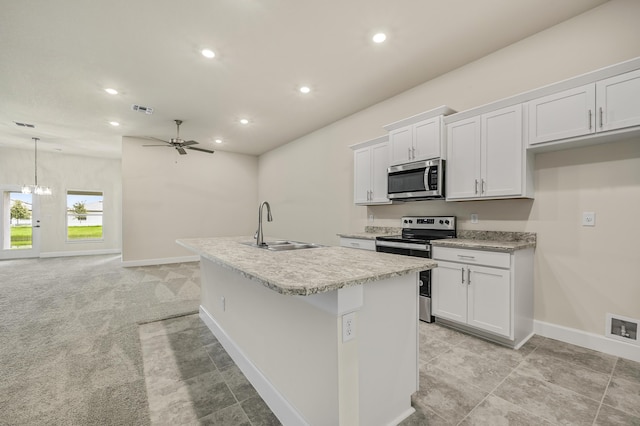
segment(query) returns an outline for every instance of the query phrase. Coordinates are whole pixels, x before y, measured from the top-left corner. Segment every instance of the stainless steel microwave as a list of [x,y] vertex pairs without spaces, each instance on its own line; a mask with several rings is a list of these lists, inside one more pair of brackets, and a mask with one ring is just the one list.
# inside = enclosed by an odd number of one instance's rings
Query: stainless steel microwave
[[444,172],[445,160],[438,158],[392,166],[388,168],[388,199],[396,201],[413,201],[444,198]]

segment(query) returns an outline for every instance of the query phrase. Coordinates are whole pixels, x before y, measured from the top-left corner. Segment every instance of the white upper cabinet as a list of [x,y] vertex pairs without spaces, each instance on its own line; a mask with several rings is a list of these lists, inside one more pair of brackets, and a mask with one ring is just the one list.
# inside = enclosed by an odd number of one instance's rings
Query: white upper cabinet
[[596,83],[596,99],[598,103],[598,118],[597,131],[607,131],[640,125],[640,70],[631,72],[609,78]]
[[444,148],[443,121],[443,116],[455,112],[446,106],[437,108],[385,126],[383,127],[389,131],[389,141],[391,153],[390,165],[400,164],[432,158],[445,157],[446,153]]
[[389,166],[389,145],[387,136],[383,136],[378,138],[351,146],[354,151],[354,203],[363,205],[376,204],[387,204],[391,203],[387,197],[387,169]]
[[527,163],[523,145],[522,105],[518,104],[462,120],[452,122],[447,125],[447,153],[448,158],[446,175],[447,183],[446,188],[447,200],[529,197],[531,192],[531,179],[528,179]]
[[591,84],[550,95],[529,102],[529,144],[534,144],[573,137],[595,132],[594,122],[595,100],[595,85]]
[[529,145],[534,146],[538,144],[591,135],[640,125],[640,69],[615,76],[532,100],[528,103],[529,117]]

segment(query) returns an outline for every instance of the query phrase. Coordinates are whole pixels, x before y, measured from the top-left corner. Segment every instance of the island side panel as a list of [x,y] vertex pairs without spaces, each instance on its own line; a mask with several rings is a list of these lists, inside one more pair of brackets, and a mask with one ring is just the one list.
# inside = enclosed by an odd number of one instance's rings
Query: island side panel
[[[338,387],[338,344],[336,336],[336,317],[292,296],[282,295],[229,269],[202,258],[201,304],[252,363],[309,424],[339,424]],[[222,296],[225,301],[223,310]]]
[[411,395],[418,390],[418,280],[416,272],[406,275],[366,284],[364,288],[364,305],[358,313],[358,331],[360,359],[359,367],[360,371],[360,425],[383,425],[396,424],[415,411],[411,405]]

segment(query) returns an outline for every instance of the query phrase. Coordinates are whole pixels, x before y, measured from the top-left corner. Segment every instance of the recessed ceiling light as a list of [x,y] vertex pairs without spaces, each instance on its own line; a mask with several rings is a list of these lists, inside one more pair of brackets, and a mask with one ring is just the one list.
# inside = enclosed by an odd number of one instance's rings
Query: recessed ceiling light
[[383,33],[378,33],[374,35],[372,39],[375,43],[381,43],[385,41],[386,39],[386,35]]
[[223,142],[221,139],[215,139],[215,143],[220,144]]
[[109,94],[113,95],[117,95],[118,93],[119,92],[115,89],[111,88],[107,88],[103,89]]
[[243,118],[239,120],[240,123],[244,125],[245,125],[249,123],[249,120],[245,118]]
[[306,94],[310,92],[312,90],[307,86],[303,86],[299,88],[299,91],[302,93]]
[[114,121],[110,121],[109,124],[115,127],[119,126],[121,124],[118,122]]
[[212,50],[208,49],[203,49],[201,52],[201,54],[207,58],[213,58],[215,57],[215,53]]

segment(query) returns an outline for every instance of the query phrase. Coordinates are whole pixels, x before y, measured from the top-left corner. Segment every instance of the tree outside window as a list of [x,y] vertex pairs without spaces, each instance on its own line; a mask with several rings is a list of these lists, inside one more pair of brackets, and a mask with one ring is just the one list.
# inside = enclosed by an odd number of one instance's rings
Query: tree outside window
[[76,191],[69,190],[67,193],[67,241],[78,241],[103,240],[103,193],[99,191]]

